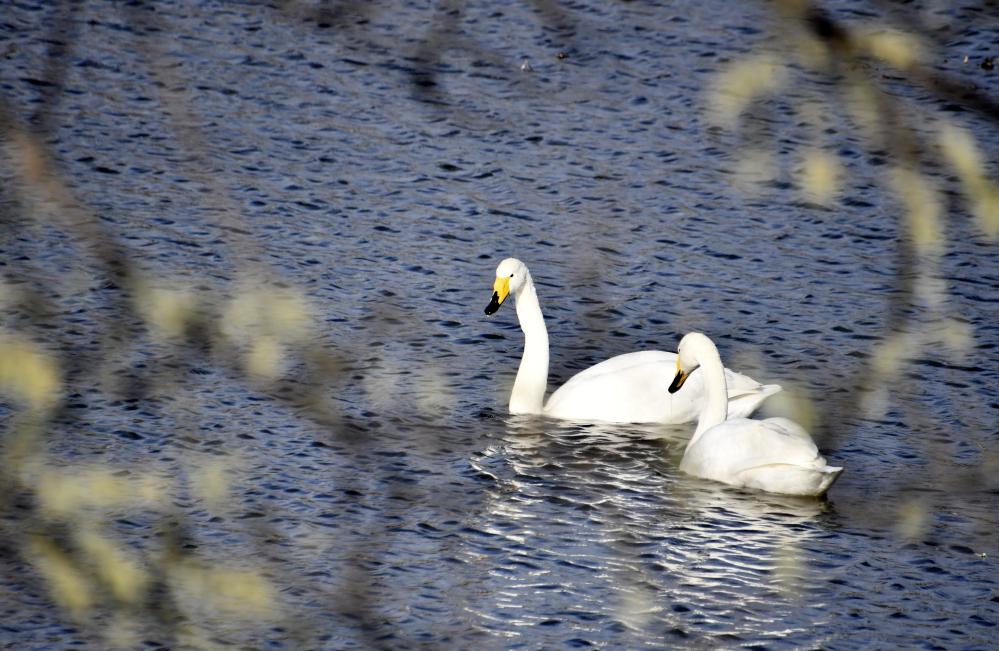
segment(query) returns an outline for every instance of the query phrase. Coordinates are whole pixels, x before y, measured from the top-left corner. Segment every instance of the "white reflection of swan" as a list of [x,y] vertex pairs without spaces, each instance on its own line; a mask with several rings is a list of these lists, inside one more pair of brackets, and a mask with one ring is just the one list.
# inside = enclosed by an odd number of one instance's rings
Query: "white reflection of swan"
[[[646,648],[666,630],[689,631],[693,645],[714,648],[748,640],[815,635],[810,626],[822,624],[821,583],[812,580],[809,542],[826,534],[824,512],[831,506],[820,500],[744,492],[722,484],[683,477],[675,467],[687,433],[681,428],[564,422],[535,417],[511,416],[505,421],[505,433],[472,460],[472,466],[492,479],[486,480],[483,509],[467,521],[474,537],[467,545],[467,558],[488,576],[481,588],[481,600],[465,605],[470,614],[503,624],[503,633],[544,646],[559,641],[543,637],[560,629],[539,627],[542,622],[571,619],[573,612],[596,621],[616,620],[625,627],[618,642],[625,647]],[[806,625],[799,613],[804,602],[817,604]]]

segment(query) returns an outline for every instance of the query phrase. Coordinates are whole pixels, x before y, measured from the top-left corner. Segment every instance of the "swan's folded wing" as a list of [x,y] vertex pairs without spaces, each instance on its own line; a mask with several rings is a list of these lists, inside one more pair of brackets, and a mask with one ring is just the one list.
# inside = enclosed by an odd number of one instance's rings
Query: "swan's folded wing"
[[763,424],[766,428],[771,429],[780,434],[780,436],[795,439],[799,439],[817,454],[817,449],[811,436],[801,425],[787,418],[781,417],[773,417],[759,421],[755,421]]
[[730,400],[741,396],[758,394],[762,391],[767,391],[771,386],[775,389],[767,394],[769,395],[780,390],[779,385],[764,385],[750,377],[741,373],[732,370],[726,367],[725,370],[726,386],[728,394]]
[[598,363],[572,376],[556,393],[576,383],[590,381],[602,376],[608,381],[618,381],[614,378],[624,377],[636,371],[636,367],[643,367],[641,372],[645,373],[661,371],[665,379],[667,386],[675,372],[677,354],[663,351],[638,351],[630,353],[621,354]]
[[[696,405],[687,396],[673,397],[666,391],[675,369],[675,354],[652,351],[643,351],[614,357],[587,369],[574,376],[551,395],[544,408],[544,414],[558,418],[625,423],[630,422],[688,422],[696,418]],[[697,386],[691,388],[691,393],[697,395]]]
[[726,384],[728,395],[728,418],[747,418],[769,397],[781,391],[782,387],[777,384],[762,384],[746,375],[725,368]]
[[776,464],[797,466],[817,469],[826,465],[818,450],[808,433],[794,422],[783,418],[773,418],[762,421],[747,419],[734,419],[721,423],[704,434],[684,457],[684,464],[691,468],[696,464],[699,474],[713,478],[730,477],[754,468]]
[[[683,423],[696,421],[704,396],[704,378],[701,369],[694,370],[678,394],[669,394],[666,390],[676,371],[676,353],[660,351],[640,351],[616,356],[577,373],[551,395],[544,407],[544,413],[555,418],[626,423],[639,422]],[[726,369],[729,386],[729,416],[734,417],[745,417],[754,411],[764,399],[780,390],[779,385],[762,385],[749,377]]]
[[748,428],[743,436],[747,439],[746,444],[754,450],[755,455],[746,454],[745,468],[773,464],[782,464],[818,468],[826,465],[809,433],[798,424],[788,419],[778,417],[760,421],[750,420],[754,427]]

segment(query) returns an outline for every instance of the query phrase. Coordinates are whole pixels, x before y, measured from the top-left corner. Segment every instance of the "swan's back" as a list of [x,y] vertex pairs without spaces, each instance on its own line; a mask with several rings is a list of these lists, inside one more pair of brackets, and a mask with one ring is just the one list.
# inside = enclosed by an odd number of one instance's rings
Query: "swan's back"
[[574,382],[583,382],[592,380],[602,376],[610,376],[627,374],[638,367],[667,368],[675,371],[677,354],[663,351],[638,351],[634,352],[618,355],[598,363],[576,374],[559,389],[563,389]]
[[[667,389],[676,371],[676,353],[661,351],[640,351],[615,356],[577,373],[551,395],[544,407],[544,413],[555,418],[624,423],[654,422],[667,423],[686,423],[696,421],[705,394],[702,374],[695,370],[679,393],[669,394]],[[779,385],[762,385],[749,377],[726,369],[730,417],[742,417],[748,415],[767,397],[780,390]]]
[[672,372],[676,367],[676,354],[659,351],[641,351],[616,356],[579,372],[553,393],[544,407],[544,414],[558,418],[625,423],[652,422],[688,422],[696,417],[697,409],[687,407],[685,400],[671,401],[667,391]]
[[785,418],[773,418],[760,421],[740,418],[726,421],[708,430],[688,448],[681,463],[681,469],[691,474],[735,485],[764,490],[769,492],[802,495],[822,495],[842,473],[842,468],[828,466],[808,433],[801,426]]

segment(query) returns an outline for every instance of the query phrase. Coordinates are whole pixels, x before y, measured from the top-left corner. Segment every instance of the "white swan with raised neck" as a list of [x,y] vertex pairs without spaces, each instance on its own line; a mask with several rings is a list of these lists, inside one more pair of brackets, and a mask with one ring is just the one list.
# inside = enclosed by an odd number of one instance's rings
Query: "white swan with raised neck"
[[[662,423],[687,423],[696,420],[705,396],[703,380],[699,373],[692,376],[683,391],[675,394],[667,394],[668,379],[676,367],[677,353],[661,351],[640,351],[613,357],[576,374],[545,401],[549,364],[549,339],[533,279],[526,265],[516,258],[507,258],[498,265],[491,300],[485,310],[486,314],[494,314],[511,295],[515,300],[517,314],[524,337],[524,350],[509,400],[509,412],[515,414],[540,414],[563,419],[625,423],[655,422]],[[750,415],[767,397],[781,390],[779,385],[763,385],[744,375],[725,369],[727,388],[726,410],[733,417]]]

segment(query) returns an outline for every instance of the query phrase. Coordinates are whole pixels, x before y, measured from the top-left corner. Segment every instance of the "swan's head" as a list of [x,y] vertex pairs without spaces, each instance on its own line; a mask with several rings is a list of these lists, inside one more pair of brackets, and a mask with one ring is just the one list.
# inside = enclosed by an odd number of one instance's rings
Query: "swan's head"
[[669,393],[675,393],[680,389],[691,373],[699,367],[703,358],[707,355],[718,355],[716,347],[706,335],[698,332],[690,332],[682,338],[678,347],[677,366],[677,373],[668,389]]
[[487,316],[495,313],[511,293],[516,295],[525,284],[529,276],[526,265],[522,262],[514,258],[506,258],[496,268],[496,276],[493,287],[494,292],[491,300],[485,309]]

